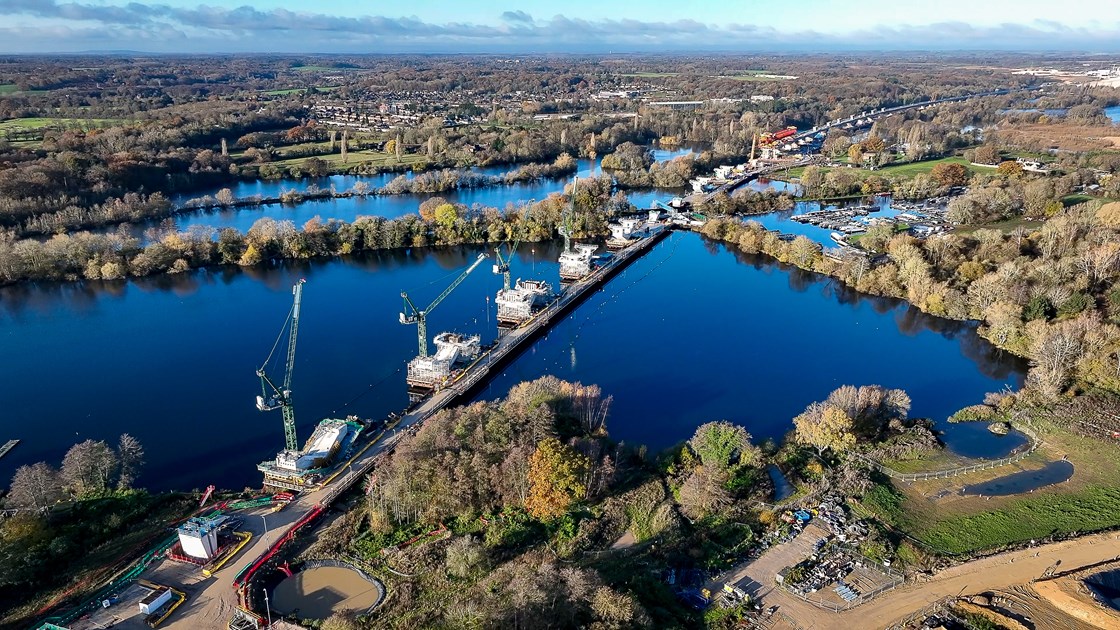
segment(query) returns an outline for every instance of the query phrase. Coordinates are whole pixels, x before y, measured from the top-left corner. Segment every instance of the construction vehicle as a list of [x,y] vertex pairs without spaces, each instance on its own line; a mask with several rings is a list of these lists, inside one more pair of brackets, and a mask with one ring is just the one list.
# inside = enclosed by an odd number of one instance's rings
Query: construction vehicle
[[[292,403],[291,388],[303,286],[306,280],[300,279],[293,287],[293,306],[270,353],[256,373],[261,380],[262,394],[256,398],[257,409],[263,412],[281,409],[284,428],[286,450],[297,451],[299,447],[297,439],[294,410]],[[283,335],[284,329],[289,329],[287,356],[283,377],[279,386],[267,375],[266,368],[271,360]]]

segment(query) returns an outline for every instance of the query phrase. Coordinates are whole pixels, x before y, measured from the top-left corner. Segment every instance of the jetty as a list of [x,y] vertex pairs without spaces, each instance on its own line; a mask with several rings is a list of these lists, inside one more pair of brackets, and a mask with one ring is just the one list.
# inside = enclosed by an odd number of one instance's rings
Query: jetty
[[0,459],[6,455],[16,446],[20,443],[20,439],[11,439],[6,442],[3,446],[0,446]]

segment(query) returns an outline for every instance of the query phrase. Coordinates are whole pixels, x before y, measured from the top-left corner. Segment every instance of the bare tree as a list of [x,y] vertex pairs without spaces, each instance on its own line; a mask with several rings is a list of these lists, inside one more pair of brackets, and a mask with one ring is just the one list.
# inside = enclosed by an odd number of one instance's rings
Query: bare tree
[[90,439],[75,445],[69,450],[64,458],[61,471],[62,477],[73,494],[81,496],[103,492],[109,485],[118,467],[118,460],[112,449],[104,442]]
[[144,462],[144,450],[138,439],[126,433],[120,436],[117,453],[120,463],[120,471],[117,488],[122,490],[130,488],[135,480]]
[[62,495],[62,481],[57,471],[46,463],[40,462],[35,464],[20,466],[16,471],[11,482],[6,504],[11,507],[43,509],[55,503]]

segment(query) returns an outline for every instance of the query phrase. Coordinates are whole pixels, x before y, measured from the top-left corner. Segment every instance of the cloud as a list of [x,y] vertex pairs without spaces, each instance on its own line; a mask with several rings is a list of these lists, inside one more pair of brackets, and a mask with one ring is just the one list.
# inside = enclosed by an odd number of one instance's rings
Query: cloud
[[1120,27],[1095,24],[1093,28],[1073,28],[1050,20],[979,27],[956,21],[919,25],[878,26],[844,34],[786,30],[741,23],[711,24],[695,20],[587,19],[560,15],[540,20],[521,10],[502,12],[494,23],[434,22],[415,17],[346,16],[281,9],[262,10],[250,6],[228,7],[205,5],[182,7],[156,3],[109,4],[52,0],[0,0],[0,15],[5,16],[1,49],[19,52],[79,50],[102,46],[108,37],[117,39],[114,48],[131,47],[134,40],[157,52],[176,50],[287,52],[414,52],[481,51],[504,52],[573,51],[577,52],[705,50],[722,51],[1027,49],[1112,51],[1120,49]]
[[502,19],[507,22],[515,22],[520,23],[531,24],[535,21],[532,16],[523,11],[519,10],[517,11],[506,11],[501,14]]

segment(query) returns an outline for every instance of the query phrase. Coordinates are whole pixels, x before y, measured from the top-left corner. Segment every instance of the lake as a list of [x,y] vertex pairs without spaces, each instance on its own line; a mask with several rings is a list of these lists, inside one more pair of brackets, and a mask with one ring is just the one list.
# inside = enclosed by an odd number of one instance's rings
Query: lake
[[[254,371],[267,355],[290,307],[292,283],[306,277],[293,395],[301,440],[320,418],[350,414],[378,418],[407,406],[403,366],[417,351],[416,329],[398,324],[402,289],[421,304],[432,299],[477,255],[479,247],[373,253],[344,259],[294,262],[268,268],[207,270],[126,282],[51,284],[0,288],[1,438],[24,441],[0,462],[0,478],[8,479],[16,466],[44,459],[57,466],[69,445],[89,437],[114,442],[122,431],[132,433],[145,445],[148,463],[139,482],[151,489],[259,486],[255,465],[284,446],[279,412],[260,414],[253,405],[260,386]],[[597,293],[512,364],[481,395],[498,398],[514,383],[547,374],[599,385],[616,399],[608,428],[614,438],[659,449],[688,438],[699,423],[722,418],[745,424],[756,438],[779,438],[791,428],[791,417],[841,384],[878,384],[906,389],[914,400],[913,413],[942,420],[958,408],[981,401],[984,393],[1021,383],[1024,363],[995,350],[976,335],[973,325],[929,317],[897,301],[858,295],[823,277],[734,252],[692,233],[673,234]],[[485,263],[430,315],[430,334],[452,329],[492,338],[497,328],[485,298],[499,289],[500,280]],[[1007,446],[981,426],[943,424],[948,442],[965,455],[1000,456]],[[512,275],[557,280],[557,243],[524,244],[516,259]]]

